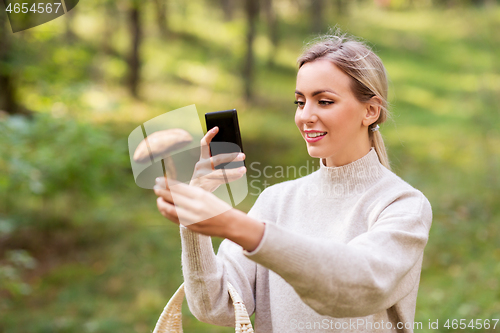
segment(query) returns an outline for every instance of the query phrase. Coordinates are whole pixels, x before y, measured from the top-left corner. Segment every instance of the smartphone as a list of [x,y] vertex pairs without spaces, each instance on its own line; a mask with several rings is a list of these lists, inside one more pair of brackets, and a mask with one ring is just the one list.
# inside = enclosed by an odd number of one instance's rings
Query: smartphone
[[[216,126],[220,129],[212,140],[210,144],[211,157],[219,154],[236,153],[243,152],[242,142],[241,138],[236,109],[231,110],[227,110],[205,113],[206,126],[208,131]],[[244,161],[237,161],[235,162],[223,163],[216,166],[215,169],[223,169],[237,168],[243,166],[245,166]]]

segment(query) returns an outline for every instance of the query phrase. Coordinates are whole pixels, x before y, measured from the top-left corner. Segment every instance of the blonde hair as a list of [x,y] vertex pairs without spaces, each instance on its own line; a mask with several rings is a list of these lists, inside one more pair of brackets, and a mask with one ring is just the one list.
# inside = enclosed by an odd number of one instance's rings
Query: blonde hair
[[390,165],[386,149],[380,131],[371,131],[375,126],[384,122],[389,117],[387,97],[388,93],[388,82],[386,70],[381,60],[366,44],[336,30],[331,34],[324,35],[314,40],[306,46],[306,49],[298,59],[299,69],[303,64],[320,59],[326,59],[330,61],[352,78],[351,83],[352,90],[356,98],[361,102],[367,102],[376,96],[382,101],[376,104],[381,107],[380,117],[373,123],[369,126],[368,131],[371,144],[375,149],[381,164],[390,170]]

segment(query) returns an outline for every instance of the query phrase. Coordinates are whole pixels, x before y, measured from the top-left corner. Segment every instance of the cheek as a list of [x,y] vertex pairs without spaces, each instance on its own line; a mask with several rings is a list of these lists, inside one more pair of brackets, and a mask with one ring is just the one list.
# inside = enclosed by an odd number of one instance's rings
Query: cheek
[[352,128],[357,128],[361,122],[361,117],[360,119],[361,113],[359,106],[354,103],[350,103],[343,106],[343,108],[339,110],[335,113],[334,118],[335,118],[334,122],[337,124],[342,124],[341,128],[347,131]]
[[365,113],[366,112],[364,104],[361,103],[356,100],[353,100],[350,105],[349,108],[350,113],[345,116],[349,116],[353,122],[358,122],[358,123],[362,120]]

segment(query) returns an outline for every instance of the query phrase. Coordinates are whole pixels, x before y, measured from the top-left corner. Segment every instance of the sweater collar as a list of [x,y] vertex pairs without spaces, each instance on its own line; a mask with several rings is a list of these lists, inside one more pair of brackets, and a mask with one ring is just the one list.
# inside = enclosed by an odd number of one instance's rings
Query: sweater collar
[[337,167],[328,167],[324,165],[323,159],[320,159],[320,168],[319,173],[322,181],[332,184],[336,188],[339,195],[343,196],[354,193],[361,193],[383,176],[383,167],[373,146],[366,155],[357,160],[345,165]]

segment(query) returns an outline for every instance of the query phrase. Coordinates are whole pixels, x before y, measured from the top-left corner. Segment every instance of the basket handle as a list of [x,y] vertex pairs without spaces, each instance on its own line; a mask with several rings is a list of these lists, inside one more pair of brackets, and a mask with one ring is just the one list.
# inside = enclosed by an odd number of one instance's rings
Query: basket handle
[[[185,296],[184,283],[183,283],[174,294],[165,307],[157,322],[153,333],[182,333],[182,304]],[[235,311],[235,333],[253,333],[254,331],[247,311],[242,299],[234,287],[228,282],[228,291],[233,302],[233,306]]]

